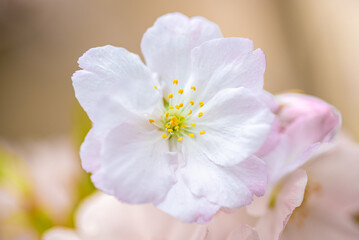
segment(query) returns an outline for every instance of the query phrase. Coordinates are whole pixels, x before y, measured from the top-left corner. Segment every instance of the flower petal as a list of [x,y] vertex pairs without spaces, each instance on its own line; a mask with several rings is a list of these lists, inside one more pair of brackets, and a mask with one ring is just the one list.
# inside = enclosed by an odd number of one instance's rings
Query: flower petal
[[281,107],[277,113],[280,123],[278,130],[281,136],[277,147],[271,152],[263,157],[268,165],[270,180],[273,184],[286,174],[294,170],[306,162],[321,145],[332,140],[341,124],[341,120],[340,113],[334,107],[329,105],[325,102],[317,98],[300,94],[284,94],[277,97],[279,103]]
[[233,230],[228,237],[227,240],[260,240],[259,236],[256,230],[248,225],[244,224],[246,225],[242,225]]
[[110,46],[104,46],[91,49],[86,52],[79,60],[79,66],[85,70],[76,71],[72,77],[76,97],[82,106],[88,114],[91,120],[95,117],[94,112],[99,100],[106,96],[111,96],[116,98],[125,106],[138,111],[150,111],[153,107],[161,98],[161,94],[153,86],[156,82],[150,70],[143,64],[138,56],[122,48]]
[[194,222],[202,224],[209,222],[220,207],[216,204],[209,202],[206,198],[194,196],[185,184],[180,172],[181,172],[180,168],[177,172],[177,181],[176,183],[167,194],[166,198],[155,206],[176,218],[182,221],[190,223],[194,223]]
[[159,131],[149,124],[134,123],[123,123],[109,132],[104,141],[101,153],[101,168],[91,176],[96,187],[109,194],[114,196],[123,201],[129,203],[155,203],[161,201],[175,181],[175,176],[174,171],[177,165],[177,154],[169,152],[168,141],[163,140]]
[[233,165],[240,162],[249,157],[258,151],[267,137],[271,128],[271,125],[274,119],[274,115],[269,108],[257,99],[255,95],[245,88],[233,88],[220,91],[215,97],[202,108],[203,116],[197,120],[198,129],[205,130],[206,134],[195,139],[197,143],[208,159],[217,164],[225,166]]
[[129,122],[138,121],[139,116],[122,106],[122,104],[112,97],[104,97],[98,101],[93,108],[94,115],[92,119],[93,123],[93,127],[88,133],[81,147],[80,153],[82,166],[85,170],[89,172],[93,172],[97,170],[100,166],[101,157],[100,152],[105,138],[110,130],[116,127],[125,122]]
[[253,43],[250,39],[236,38],[222,38],[208,41],[193,49],[191,54],[192,70],[191,80],[190,84],[196,86],[200,93],[198,97],[205,101],[215,95],[219,90],[227,88],[245,87],[254,90],[261,90],[263,87],[263,78],[266,65],[264,53],[259,49],[253,51]]
[[154,25],[146,31],[142,39],[141,48],[148,67],[153,71],[158,73],[166,91],[168,91],[168,87],[174,79],[178,79],[180,84],[183,84],[188,79],[190,71],[190,54],[192,49],[205,41],[216,38],[222,37],[220,30],[216,24],[211,22],[204,18],[198,17],[189,18],[183,14],[177,13],[171,13],[158,18]]
[[282,187],[281,187],[277,196],[273,196],[275,200],[273,200],[273,206],[268,210],[264,216],[260,218],[256,226],[259,235],[262,240],[266,240],[279,239],[279,238],[289,219],[294,209],[301,205],[303,199],[306,186],[307,182],[307,176],[305,170],[297,170],[285,181]]
[[226,167],[219,166],[210,161],[200,147],[198,147],[195,141],[191,139],[186,140],[183,144],[183,154],[186,165],[183,169],[183,176],[185,183],[196,197],[204,197],[209,201],[224,207],[233,208],[241,207],[247,205],[253,201],[253,194],[260,195],[264,195],[267,180],[266,169],[264,162],[254,156],[243,161],[238,164]]
[[130,205],[122,203],[113,197],[100,193],[97,193],[87,198],[81,205],[77,213],[77,220],[76,224],[82,238],[88,240],[107,240],[118,239],[134,240],[143,239],[162,239],[181,240],[185,239],[192,240],[202,240],[206,234],[206,227],[194,224],[186,224],[172,217],[149,204],[143,205]]

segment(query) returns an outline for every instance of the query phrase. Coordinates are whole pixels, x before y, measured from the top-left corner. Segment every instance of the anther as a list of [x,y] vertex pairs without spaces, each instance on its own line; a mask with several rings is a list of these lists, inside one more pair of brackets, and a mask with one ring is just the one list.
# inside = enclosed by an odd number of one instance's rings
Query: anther
[[179,105],[175,105],[175,108],[178,109],[181,107]]
[[187,126],[184,124],[181,125],[182,128],[186,128]]
[[178,130],[179,128],[179,126],[177,126],[176,125],[175,130]]
[[170,132],[173,132],[173,129],[169,129],[166,131]]
[[156,85],[154,85],[154,88],[157,90],[158,89]]
[[169,106],[169,109],[174,109],[174,107],[173,106]]
[[203,107],[204,103],[202,101],[200,102],[199,103],[200,107]]
[[167,135],[166,134],[162,134],[162,138],[165,139],[167,138]]
[[173,84],[176,84],[177,86],[178,82],[178,79],[174,79],[176,80],[173,80]]
[[189,110],[188,115],[192,114],[192,110]]
[[171,92],[169,95],[168,93],[168,98],[171,99],[173,98],[173,94]]
[[183,94],[183,89],[179,89],[178,92],[179,94]]
[[179,139],[178,137],[178,142],[181,142],[183,138],[184,137],[180,137]]
[[149,123],[152,123],[156,121],[152,119],[149,119]]
[[166,118],[169,117],[169,112],[166,112]]
[[202,117],[203,116],[203,112],[200,112],[198,115],[198,117]]
[[183,103],[180,103],[179,106],[180,108],[183,107]]
[[206,132],[204,130],[200,132],[200,135],[204,135]]
[[189,133],[191,134],[189,134],[187,135],[193,138],[195,135],[193,133]]
[[192,100],[188,102],[192,105],[194,105],[194,101],[193,102]]
[[192,123],[191,126],[194,127],[197,125],[194,123]]
[[191,88],[194,92],[196,89],[196,87],[195,86],[191,86]]

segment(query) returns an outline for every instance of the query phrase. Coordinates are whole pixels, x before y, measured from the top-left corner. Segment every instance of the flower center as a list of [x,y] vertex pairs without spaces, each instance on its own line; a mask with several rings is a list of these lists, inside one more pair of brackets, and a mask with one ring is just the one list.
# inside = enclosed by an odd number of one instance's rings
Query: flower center
[[[189,137],[194,138],[199,135],[203,135],[206,133],[203,129],[199,131],[196,127],[195,121],[203,116],[203,111],[202,113],[199,109],[205,105],[202,101],[197,104],[192,100],[193,94],[196,90],[196,87],[192,86],[187,90],[187,95],[183,89],[178,87],[178,81],[176,78],[173,82],[172,93],[169,93],[167,99],[164,99],[164,105],[163,112],[161,116],[158,120],[149,119],[149,123],[153,124],[163,131],[162,138],[165,139],[170,139],[175,138],[180,143],[185,137]],[[153,87],[158,90],[157,86]]]

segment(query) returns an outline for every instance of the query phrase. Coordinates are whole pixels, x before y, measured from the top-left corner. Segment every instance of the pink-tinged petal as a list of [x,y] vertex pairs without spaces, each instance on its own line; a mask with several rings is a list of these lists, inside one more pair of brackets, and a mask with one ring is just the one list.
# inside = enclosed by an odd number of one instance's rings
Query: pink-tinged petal
[[101,152],[101,168],[92,175],[92,179],[96,187],[109,194],[114,196],[123,201],[129,203],[155,203],[162,200],[170,188],[175,182],[174,172],[177,165],[177,153],[169,153],[169,147],[168,142],[161,138],[162,133],[146,121],[145,123],[138,122],[126,123],[120,125],[109,132],[104,141]]
[[248,225],[241,225],[232,231],[226,240],[260,240],[259,236],[255,229],[251,227]]
[[176,218],[182,221],[190,223],[196,223],[203,224],[209,222],[215,214],[219,209],[221,207],[216,204],[209,202],[206,198],[193,195],[184,182],[181,173],[181,168],[177,172],[177,180],[176,184],[172,187],[163,201],[155,206]]
[[309,182],[306,191],[305,200],[300,207],[295,210],[283,233],[283,239],[297,239],[299,235],[304,239],[337,239],[350,240],[359,239],[359,226],[354,217],[359,213],[359,186],[356,184],[359,180],[358,169],[359,171],[359,145],[348,139],[344,135],[339,135],[339,144],[327,151],[322,153],[303,166],[307,170]]
[[191,57],[192,67],[191,81],[189,84],[197,87],[201,92],[201,100],[205,101],[215,95],[219,90],[227,88],[245,87],[256,91],[258,90],[262,90],[263,84],[263,78],[266,64],[264,53],[259,49],[253,51],[253,43],[250,39],[236,38],[221,38],[208,41],[193,49]]
[[284,94],[277,97],[278,102],[281,106],[277,112],[280,123],[279,133],[281,136],[277,147],[263,158],[268,165],[270,181],[274,183],[286,174],[294,170],[305,163],[322,144],[331,141],[341,124],[341,117],[339,112],[332,106],[317,98],[300,94]]
[[200,110],[204,113],[200,119],[196,119],[197,128],[206,131],[206,135],[196,137],[196,143],[200,148],[206,158],[219,165],[228,166],[238,163],[256,153],[266,139],[274,119],[274,114],[262,103],[257,99],[255,94],[245,88],[229,88],[221,91],[209,102]]
[[[232,234],[240,234],[237,230],[242,229],[242,226],[248,224],[253,226],[258,219],[251,217],[253,216],[248,215],[245,208],[241,208],[236,210],[226,211],[219,211],[208,225],[208,234],[206,240],[211,240],[226,239]],[[248,231],[244,231],[244,233]]]
[[120,101],[126,107],[140,111],[151,111],[156,103],[161,99],[161,94],[153,86],[156,81],[152,73],[142,62],[138,56],[122,48],[110,46],[105,46],[89,49],[83,56],[79,58],[79,65],[83,70],[75,72],[72,78],[76,96],[82,106],[88,114],[91,120],[97,115],[94,112],[98,105],[98,102],[104,97],[113,97]]
[[[259,150],[255,155],[260,157],[265,155],[274,150],[274,149],[277,145],[280,139],[281,134],[280,133],[280,123],[278,117],[276,117],[273,122],[272,125],[270,132],[266,140]],[[280,107],[277,101],[273,95],[268,92],[264,90],[258,94],[258,96],[259,100],[263,103],[274,113],[278,112],[278,111]]]
[[183,144],[183,155],[186,165],[183,169],[183,176],[185,183],[196,197],[204,197],[209,201],[224,207],[231,208],[241,207],[249,204],[252,202],[254,194],[263,196],[267,181],[266,168],[263,161],[255,157],[251,157],[243,161],[238,164],[226,167],[219,166],[210,161],[202,149],[196,142],[191,139],[186,140]]
[[88,198],[81,206],[77,214],[77,230],[83,239],[90,240],[103,240],[122,239],[130,240],[145,239],[162,239],[181,240],[185,239],[192,240],[200,240],[205,239],[207,231],[205,226],[194,224],[185,224],[150,205],[128,205],[120,202],[113,197],[98,193]]
[[261,239],[264,240],[275,240],[279,238],[289,219],[294,209],[301,205],[303,199],[306,186],[307,182],[307,176],[305,171],[301,170],[297,170],[286,179],[282,181],[282,184],[278,185],[278,189],[274,190],[271,194],[271,198],[268,204],[269,208],[265,215],[260,218],[255,227],[258,232]]
[[73,229],[69,229],[60,227],[56,227],[51,229],[44,234],[42,238],[44,240],[81,240],[81,239],[78,235]]
[[192,49],[205,41],[216,38],[221,38],[222,36],[219,28],[215,23],[211,22],[204,18],[198,17],[189,18],[183,14],[177,13],[170,13],[158,18],[154,25],[146,31],[142,39],[141,48],[148,67],[153,71],[158,73],[166,92],[173,79],[178,79],[180,84],[184,84],[188,79],[190,72],[190,54]]
[[340,212],[346,214],[350,214],[354,215],[359,213],[359,185],[354,183],[359,182],[359,144],[355,142],[343,134],[340,134],[338,140],[338,144],[328,151],[322,153],[314,158],[304,166],[307,171],[310,181],[320,185],[320,194],[312,196],[311,201],[316,204],[329,207],[330,211]]

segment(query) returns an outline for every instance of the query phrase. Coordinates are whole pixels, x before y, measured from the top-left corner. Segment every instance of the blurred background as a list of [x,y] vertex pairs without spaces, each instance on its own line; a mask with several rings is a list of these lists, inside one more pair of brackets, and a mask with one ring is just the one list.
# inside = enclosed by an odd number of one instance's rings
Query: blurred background
[[[87,175],[80,170],[77,150],[91,124],[75,99],[70,77],[78,67],[77,60],[88,48],[109,44],[123,47],[140,55],[140,41],[145,30],[153,24],[156,18],[166,13],[178,11],[190,16],[203,16],[219,25],[225,37],[243,37],[253,39],[256,48],[264,49],[267,59],[267,68],[265,78],[265,89],[275,94],[296,88],[306,93],[320,97],[335,106],[342,112],[344,128],[359,141],[359,0],[185,0],[179,1],[163,0],[0,0],[0,180],[0,202],[8,211],[0,210],[0,221],[11,214],[14,224],[0,226],[0,239],[5,239],[22,231],[31,240],[54,224],[72,226],[72,212],[79,201],[93,190]],[[26,229],[19,231],[18,220],[28,223]],[[1,179],[10,179],[15,188]],[[47,192],[51,187],[60,191]],[[2,234],[6,231],[2,228],[7,228],[8,237]],[[14,176],[15,171],[22,174]]]

